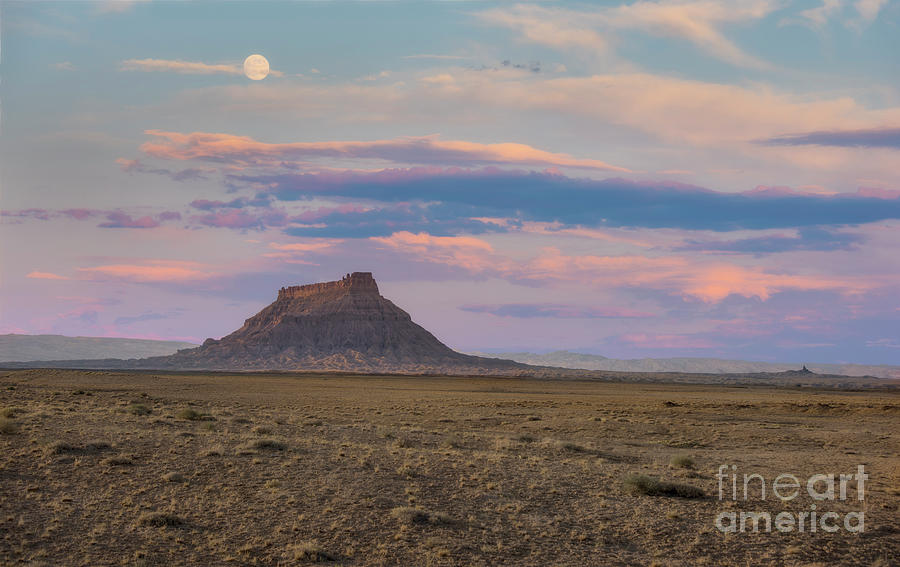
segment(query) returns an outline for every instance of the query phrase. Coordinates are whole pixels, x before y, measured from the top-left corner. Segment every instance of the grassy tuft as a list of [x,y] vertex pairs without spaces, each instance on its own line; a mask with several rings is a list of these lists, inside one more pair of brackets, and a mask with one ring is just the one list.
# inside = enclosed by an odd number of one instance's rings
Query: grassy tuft
[[19,427],[17,423],[12,420],[5,417],[0,417],[0,434],[7,435],[13,435],[19,433]]
[[204,415],[191,408],[186,408],[179,411],[176,415],[177,418],[186,420],[195,421],[200,420]]
[[695,463],[694,459],[687,455],[677,455],[672,457],[670,461],[670,465],[677,468],[682,468],[689,469],[694,467]]
[[130,457],[126,456],[116,456],[112,457],[109,457],[100,462],[103,464],[109,466],[130,466],[134,465],[134,461]]
[[624,480],[624,485],[627,492],[631,494],[653,496],[662,496],[686,498],[702,498],[705,496],[702,490],[694,486],[685,484],[662,481],[645,475],[629,475]]
[[14,407],[8,407],[6,408],[0,409],[0,417],[5,418],[12,418],[17,416],[24,412],[22,409]]
[[327,552],[315,542],[302,542],[294,546],[293,554],[295,561],[302,561],[315,563],[336,561],[336,558],[331,554]]
[[134,415],[141,416],[149,415],[153,412],[149,407],[144,404],[134,403],[129,406],[128,412]]
[[139,521],[140,524],[154,527],[178,527],[184,525],[185,521],[181,518],[173,514],[160,512],[154,512],[150,513],[146,513],[140,516]]
[[399,520],[401,524],[407,525],[426,524],[445,524],[450,523],[450,519],[447,515],[414,507],[404,506],[402,507],[397,507],[391,510],[391,516]]
[[286,443],[273,439],[265,438],[250,441],[242,445],[240,449],[245,451],[252,450],[272,450],[281,451],[286,449],[287,447]]

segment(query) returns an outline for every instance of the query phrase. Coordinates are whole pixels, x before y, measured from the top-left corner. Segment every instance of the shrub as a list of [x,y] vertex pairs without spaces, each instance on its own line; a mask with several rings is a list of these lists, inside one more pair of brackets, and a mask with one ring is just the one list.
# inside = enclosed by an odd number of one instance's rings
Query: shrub
[[327,552],[315,542],[301,542],[294,547],[294,561],[304,561],[317,563],[322,562],[327,562],[336,561],[335,557]]
[[130,466],[134,464],[133,460],[127,456],[115,456],[113,457],[109,457],[100,462],[103,464],[109,466]]
[[171,513],[157,512],[152,512],[150,513],[146,513],[140,516],[139,521],[140,525],[146,525],[156,527],[177,527],[182,525],[185,523],[183,519]]
[[200,453],[200,457],[204,457],[222,456],[226,453],[223,445],[216,445],[211,447],[210,447]]
[[180,473],[175,472],[171,472],[164,475],[163,478],[166,482],[170,482],[183,483],[188,482],[185,476]]
[[414,507],[405,506],[401,507],[397,507],[391,510],[391,516],[397,519],[403,524],[407,525],[422,524],[445,524],[450,522],[449,517],[444,514],[430,511]]
[[678,468],[687,468],[685,469],[693,468],[695,462],[693,458],[687,455],[677,455],[672,457],[670,461],[671,466]]
[[24,412],[20,408],[10,407],[8,408],[3,408],[0,412],[0,417],[5,418],[12,418]]
[[54,455],[70,453],[77,453],[80,449],[75,446],[65,442],[58,442],[53,443],[47,447],[47,453]]
[[185,408],[177,413],[176,416],[179,419],[194,421],[199,420],[204,416],[199,412],[190,408]]
[[703,498],[704,494],[702,490],[696,487],[690,485],[663,481],[644,475],[629,475],[624,479],[624,483],[626,491],[632,494],[654,496],[663,496],[687,498]]
[[87,443],[83,448],[84,452],[91,453],[100,452],[112,449],[112,446],[107,442],[94,440]]
[[19,433],[19,427],[17,423],[5,417],[0,417],[0,434],[7,435],[13,435]]
[[284,442],[273,439],[265,438],[267,439],[259,439],[247,442],[240,447],[240,449],[245,451],[252,450],[273,450],[280,451],[284,450],[288,447]]
[[151,414],[152,410],[144,404],[134,403],[129,406],[128,410],[132,415],[142,416]]

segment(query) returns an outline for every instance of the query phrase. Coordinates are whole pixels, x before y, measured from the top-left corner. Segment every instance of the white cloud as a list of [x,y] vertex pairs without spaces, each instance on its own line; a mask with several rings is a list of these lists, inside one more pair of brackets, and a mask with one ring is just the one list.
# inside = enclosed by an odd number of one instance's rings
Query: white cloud
[[825,25],[830,18],[841,10],[843,6],[843,0],[822,0],[822,4],[816,7],[801,11],[800,16],[806,20],[806,23],[809,23],[816,27],[821,27]]
[[739,66],[765,68],[768,64],[744,52],[724,35],[721,28],[728,24],[735,24],[761,19],[776,9],[777,5],[773,0],[753,0],[737,3],[714,0],[695,0],[684,2],[663,2],[641,1],[612,8],[604,8],[588,11],[578,11],[529,5],[517,5],[510,8],[496,8],[478,13],[479,18],[486,22],[510,28],[518,32],[524,40],[557,48],[570,48],[586,50],[596,54],[609,52],[610,40],[619,30],[639,30],[656,36],[671,37],[688,41],[712,56]]
[[887,0],[857,0],[854,5],[859,15],[862,24],[868,24],[874,21],[877,17],[881,9],[887,4]]
[[130,59],[122,61],[120,65],[120,70],[129,71],[160,72],[173,72],[183,74],[222,74],[243,75],[242,66],[235,64],[208,64],[200,62],[146,58],[147,59]]
[[130,10],[137,4],[143,2],[148,2],[151,0],[99,0],[96,4],[96,10],[100,13],[122,13]]
[[[121,62],[119,69],[125,71],[160,72],[172,72],[182,74],[198,74],[205,75],[216,74],[243,75],[244,71],[240,64],[232,63],[212,64],[190,61],[146,58],[144,59],[128,59]],[[270,69],[269,75],[279,77],[283,76],[283,72]]]

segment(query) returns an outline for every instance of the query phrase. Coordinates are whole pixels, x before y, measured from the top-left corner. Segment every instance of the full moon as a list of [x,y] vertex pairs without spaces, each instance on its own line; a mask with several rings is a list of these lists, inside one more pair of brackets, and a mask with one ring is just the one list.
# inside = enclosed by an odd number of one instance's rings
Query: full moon
[[243,70],[245,75],[252,80],[263,80],[269,73],[270,69],[268,60],[263,56],[259,54],[252,54],[246,58],[243,64]]

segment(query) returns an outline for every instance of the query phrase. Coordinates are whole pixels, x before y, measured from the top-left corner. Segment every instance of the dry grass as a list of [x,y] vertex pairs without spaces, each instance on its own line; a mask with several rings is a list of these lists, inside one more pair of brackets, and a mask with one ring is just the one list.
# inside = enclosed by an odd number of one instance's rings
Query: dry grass
[[[20,428],[19,435],[0,435],[0,565],[101,565],[287,565],[332,562],[342,565],[614,565],[830,565],[891,564],[900,554],[896,515],[900,507],[900,393],[759,388],[469,378],[165,374],[33,370],[0,373],[0,404]],[[714,526],[715,515],[723,509],[781,511],[785,506],[771,501],[750,506],[717,500],[717,465],[726,464],[773,479],[778,474],[852,473],[863,462],[870,477],[864,505],[818,503],[819,511],[866,509],[866,533],[721,535]],[[786,509],[808,510],[812,500],[802,495]],[[130,411],[134,405],[146,406],[152,414]]]
[[626,476],[623,482],[626,491],[631,494],[653,496],[668,496],[684,498],[703,498],[705,495],[703,491],[695,486],[679,483],[675,483],[664,481],[645,475],[636,474]]
[[18,434],[20,430],[19,425],[13,420],[6,417],[0,417],[0,434],[5,435],[11,435]]
[[671,458],[670,463],[671,467],[679,468],[690,469],[694,467],[696,463],[692,457],[688,455],[676,455]]
[[135,463],[131,456],[115,456],[104,459],[100,462],[103,464],[111,467],[116,466],[133,466]]
[[181,410],[176,413],[176,418],[180,419],[192,421],[196,421],[202,419],[203,414],[193,409],[189,408],[186,408]]
[[23,413],[23,411],[19,408],[11,407],[8,407],[0,409],[0,418],[13,418]]
[[399,521],[403,525],[431,524],[449,524],[451,520],[446,514],[426,510],[417,507],[404,506],[391,509],[391,516]]
[[264,438],[266,439],[258,439],[249,441],[240,446],[240,449],[247,451],[258,450],[283,451],[287,448],[287,444],[281,441],[274,439]]
[[170,528],[183,526],[185,522],[182,518],[174,514],[165,512],[150,512],[142,514],[139,518],[138,523],[145,526]]
[[316,563],[327,562],[331,562],[337,560],[334,556],[326,551],[318,544],[314,542],[302,542],[294,546],[293,551],[293,559],[296,561]]
[[144,404],[140,403],[132,403],[128,408],[129,413],[139,416],[143,416],[151,414],[152,410]]

